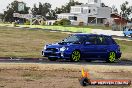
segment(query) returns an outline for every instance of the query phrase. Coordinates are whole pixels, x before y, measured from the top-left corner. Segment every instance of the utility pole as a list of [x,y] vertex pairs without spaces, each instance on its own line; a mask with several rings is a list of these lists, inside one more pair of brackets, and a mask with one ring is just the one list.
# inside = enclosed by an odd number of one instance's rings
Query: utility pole
[[121,10],[121,14],[120,25],[120,31],[122,31],[122,12]]

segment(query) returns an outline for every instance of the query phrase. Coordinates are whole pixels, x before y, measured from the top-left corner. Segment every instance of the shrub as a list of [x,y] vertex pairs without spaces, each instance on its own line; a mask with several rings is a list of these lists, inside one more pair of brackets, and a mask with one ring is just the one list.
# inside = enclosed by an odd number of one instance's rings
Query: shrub
[[84,24],[84,22],[79,22],[79,26],[83,26]]
[[26,25],[30,25],[30,21],[27,21],[23,24]]
[[70,25],[71,23],[71,21],[67,19],[63,19],[59,21],[57,21],[53,24],[55,25]]
[[63,19],[58,23],[61,25],[70,25],[71,23],[71,21],[67,19]]
[[55,25],[59,25],[59,21],[56,21],[52,24]]
[[40,24],[41,25],[45,25],[47,23],[45,21],[41,21]]

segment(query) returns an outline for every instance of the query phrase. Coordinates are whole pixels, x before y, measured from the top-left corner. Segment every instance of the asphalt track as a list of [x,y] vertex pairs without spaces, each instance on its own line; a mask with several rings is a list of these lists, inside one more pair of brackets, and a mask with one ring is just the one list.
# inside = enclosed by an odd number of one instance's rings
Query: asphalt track
[[87,62],[83,60],[82,60],[79,62],[71,62],[67,60],[60,60],[54,61],[50,61],[46,58],[22,58],[18,59],[12,58],[0,58],[0,63],[33,63],[48,64],[68,64],[83,65],[105,65],[109,66],[107,65],[112,66],[132,66],[132,61],[128,60],[116,61],[118,62],[112,63],[107,63],[104,61],[97,61]]

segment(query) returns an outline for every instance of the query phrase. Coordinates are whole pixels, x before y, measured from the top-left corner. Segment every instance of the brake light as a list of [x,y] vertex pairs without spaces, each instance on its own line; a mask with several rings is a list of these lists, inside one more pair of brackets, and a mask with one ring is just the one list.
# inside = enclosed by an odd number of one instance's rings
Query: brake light
[[120,51],[120,47],[119,44],[117,49],[119,50],[117,51]]

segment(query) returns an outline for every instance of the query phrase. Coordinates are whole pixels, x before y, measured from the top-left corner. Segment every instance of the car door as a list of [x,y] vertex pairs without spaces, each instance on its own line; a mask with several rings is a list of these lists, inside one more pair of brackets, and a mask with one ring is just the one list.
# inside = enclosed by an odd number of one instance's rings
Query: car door
[[107,52],[108,44],[107,37],[105,36],[100,36],[102,35],[98,36],[97,35],[97,39],[96,52],[97,50],[96,54],[98,58],[103,58],[107,56]]
[[89,42],[89,44],[84,44],[83,47],[83,57],[86,58],[95,58],[96,56],[96,47],[97,39],[96,41],[97,37],[95,35],[93,36],[88,36],[86,41],[84,42]]

